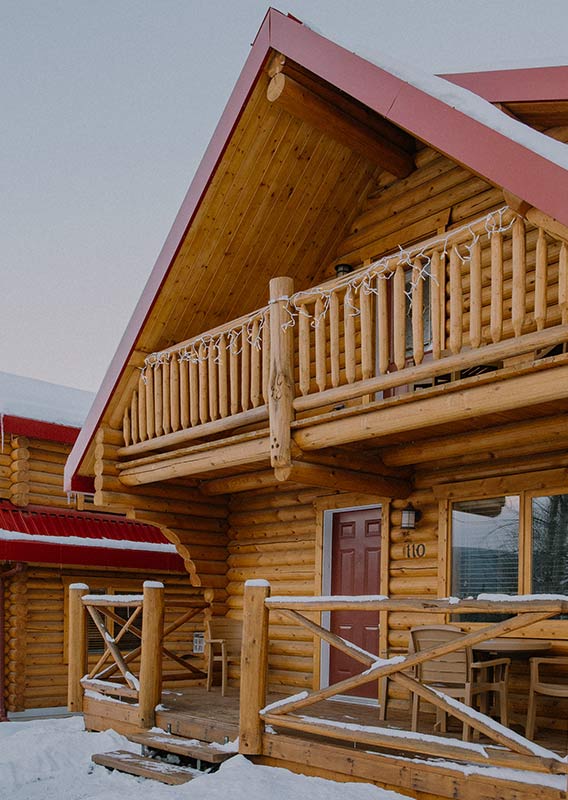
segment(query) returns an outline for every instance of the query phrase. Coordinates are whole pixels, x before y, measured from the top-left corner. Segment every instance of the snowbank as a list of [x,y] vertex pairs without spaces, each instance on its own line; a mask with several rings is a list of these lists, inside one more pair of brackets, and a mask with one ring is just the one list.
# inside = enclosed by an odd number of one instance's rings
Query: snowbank
[[66,719],[0,723],[0,769],[2,796],[14,800],[141,800],[145,797],[149,800],[227,800],[288,800],[296,796],[319,800],[406,800],[402,795],[366,784],[347,784],[296,775],[287,770],[253,765],[241,756],[236,756],[225,763],[217,773],[204,775],[182,786],[172,787],[107,770],[90,762],[91,754],[119,749],[139,752],[139,747],[114,732],[88,733],[84,731],[82,717]]

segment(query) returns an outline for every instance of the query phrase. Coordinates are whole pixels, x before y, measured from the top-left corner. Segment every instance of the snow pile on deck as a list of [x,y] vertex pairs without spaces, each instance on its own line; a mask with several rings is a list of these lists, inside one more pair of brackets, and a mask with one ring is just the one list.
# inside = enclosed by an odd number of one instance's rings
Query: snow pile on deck
[[80,428],[83,424],[94,398],[94,393],[87,391],[26,377],[0,372],[0,414],[9,415]]
[[1,796],[13,800],[142,800],[223,800],[287,800],[293,797],[304,797],[313,800],[406,800],[402,795],[366,784],[347,784],[296,775],[287,770],[253,765],[241,756],[236,756],[225,763],[217,773],[200,777],[182,786],[173,787],[107,770],[90,762],[91,754],[121,749],[139,753],[139,748],[114,732],[88,733],[84,731],[82,718],[75,718],[0,723],[0,772]]

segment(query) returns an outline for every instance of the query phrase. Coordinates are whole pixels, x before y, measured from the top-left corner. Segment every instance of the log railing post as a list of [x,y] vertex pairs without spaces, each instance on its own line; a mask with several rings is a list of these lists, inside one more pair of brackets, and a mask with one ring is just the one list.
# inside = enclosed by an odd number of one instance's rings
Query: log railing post
[[270,446],[271,465],[274,469],[278,479],[285,480],[291,467],[291,424],[293,420],[294,381],[293,358],[293,326],[285,324],[290,322],[290,317],[287,311],[288,298],[293,294],[294,287],[292,278],[281,277],[270,280],[270,340],[271,344],[269,390],[269,404]]
[[68,710],[74,712],[81,712],[83,707],[83,688],[80,681],[88,671],[87,656],[87,626],[86,611],[81,598],[89,592],[89,587],[82,583],[74,583],[69,586],[68,611]]
[[162,684],[162,646],[164,615],[164,586],[161,582],[145,581],[143,589],[143,605],[139,700],[139,725],[144,728],[152,728],[155,722],[155,707],[160,703]]
[[243,641],[241,657],[239,748],[241,754],[261,754],[264,725],[260,712],[266,704],[266,698],[268,663],[268,619],[269,613],[265,601],[270,595],[270,584],[263,580],[250,580],[245,583],[244,598]]

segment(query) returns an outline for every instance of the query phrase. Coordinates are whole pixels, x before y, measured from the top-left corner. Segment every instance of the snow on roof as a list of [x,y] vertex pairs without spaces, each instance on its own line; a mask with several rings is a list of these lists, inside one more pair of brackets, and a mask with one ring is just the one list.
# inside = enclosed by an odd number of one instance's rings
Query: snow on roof
[[0,372],[0,415],[9,415],[80,428],[83,424],[94,398],[94,393],[41,380]]
[[553,139],[506,114],[478,95],[441,77],[428,73],[415,66],[402,62],[384,53],[369,52],[366,45],[361,40],[356,29],[351,26],[345,26],[342,35],[330,37],[316,26],[304,22],[313,31],[334,41],[339,45],[365,59],[379,68],[427,94],[545,158],[568,171],[568,145]]

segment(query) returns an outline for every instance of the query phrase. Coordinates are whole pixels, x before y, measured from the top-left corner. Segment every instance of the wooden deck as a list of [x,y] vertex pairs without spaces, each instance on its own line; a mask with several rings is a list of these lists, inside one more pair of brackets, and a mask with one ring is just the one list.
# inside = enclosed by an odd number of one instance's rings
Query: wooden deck
[[[236,738],[238,734],[239,710],[239,690],[230,686],[225,697],[221,696],[220,687],[214,687],[209,693],[203,687],[195,686],[174,691],[163,692],[161,708],[156,714],[156,725],[175,734],[210,741],[222,742]],[[410,713],[396,708],[389,709],[388,721],[379,722],[378,706],[346,701],[327,700],[310,707],[309,716],[346,723],[370,726],[383,725],[392,729],[410,730]],[[547,729],[539,729],[535,738],[537,743],[564,756],[568,755],[568,736],[566,732]],[[421,713],[419,732],[435,735],[433,714]],[[461,724],[449,720],[449,735],[461,739]],[[281,699],[284,695],[270,694],[266,702],[271,703]],[[520,726],[513,726],[520,733],[525,733]]]
[[[267,726],[262,742],[262,755],[248,756],[256,763],[286,768],[303,774],[350,782],[370,782],[420,800],[567,800],[566,775],[508,769],[503,771],[481,764],[465,763],[401,750],[350,741],[348,731],[345,738],[330,737]],[[208,742],[224,742],[236,739],[239,734],[239,690],[230,686],[224,698],[218,686],[208,693],[203,685],[163,691],[161,704],[157,707],[155,725],[172,734]],[[344,724],[370,726],[384,726],[406,732],[410,729],[410,715],[398,709],[389,710],[389,720],[385,723],[378,720],[378,706],[335,700],[325,700],[311,707],[309,717]],[[140,734],[138,708],[124,703],[100,701],[85,697],[85,724],[88,729],[101,730],[112,728],[128,736]],[[541,729],[535,739],[538,743],[565,756],[568,752],[568,738],[565,733]],[[434,715],[423,713],[420,720],[420,732],[433,734]],[[461,740],[461,730],[457,722],[448,735]],[[269,694],[268,703],[281,699],[282,695]],[[132,717],[126,712],[132,708]]]

